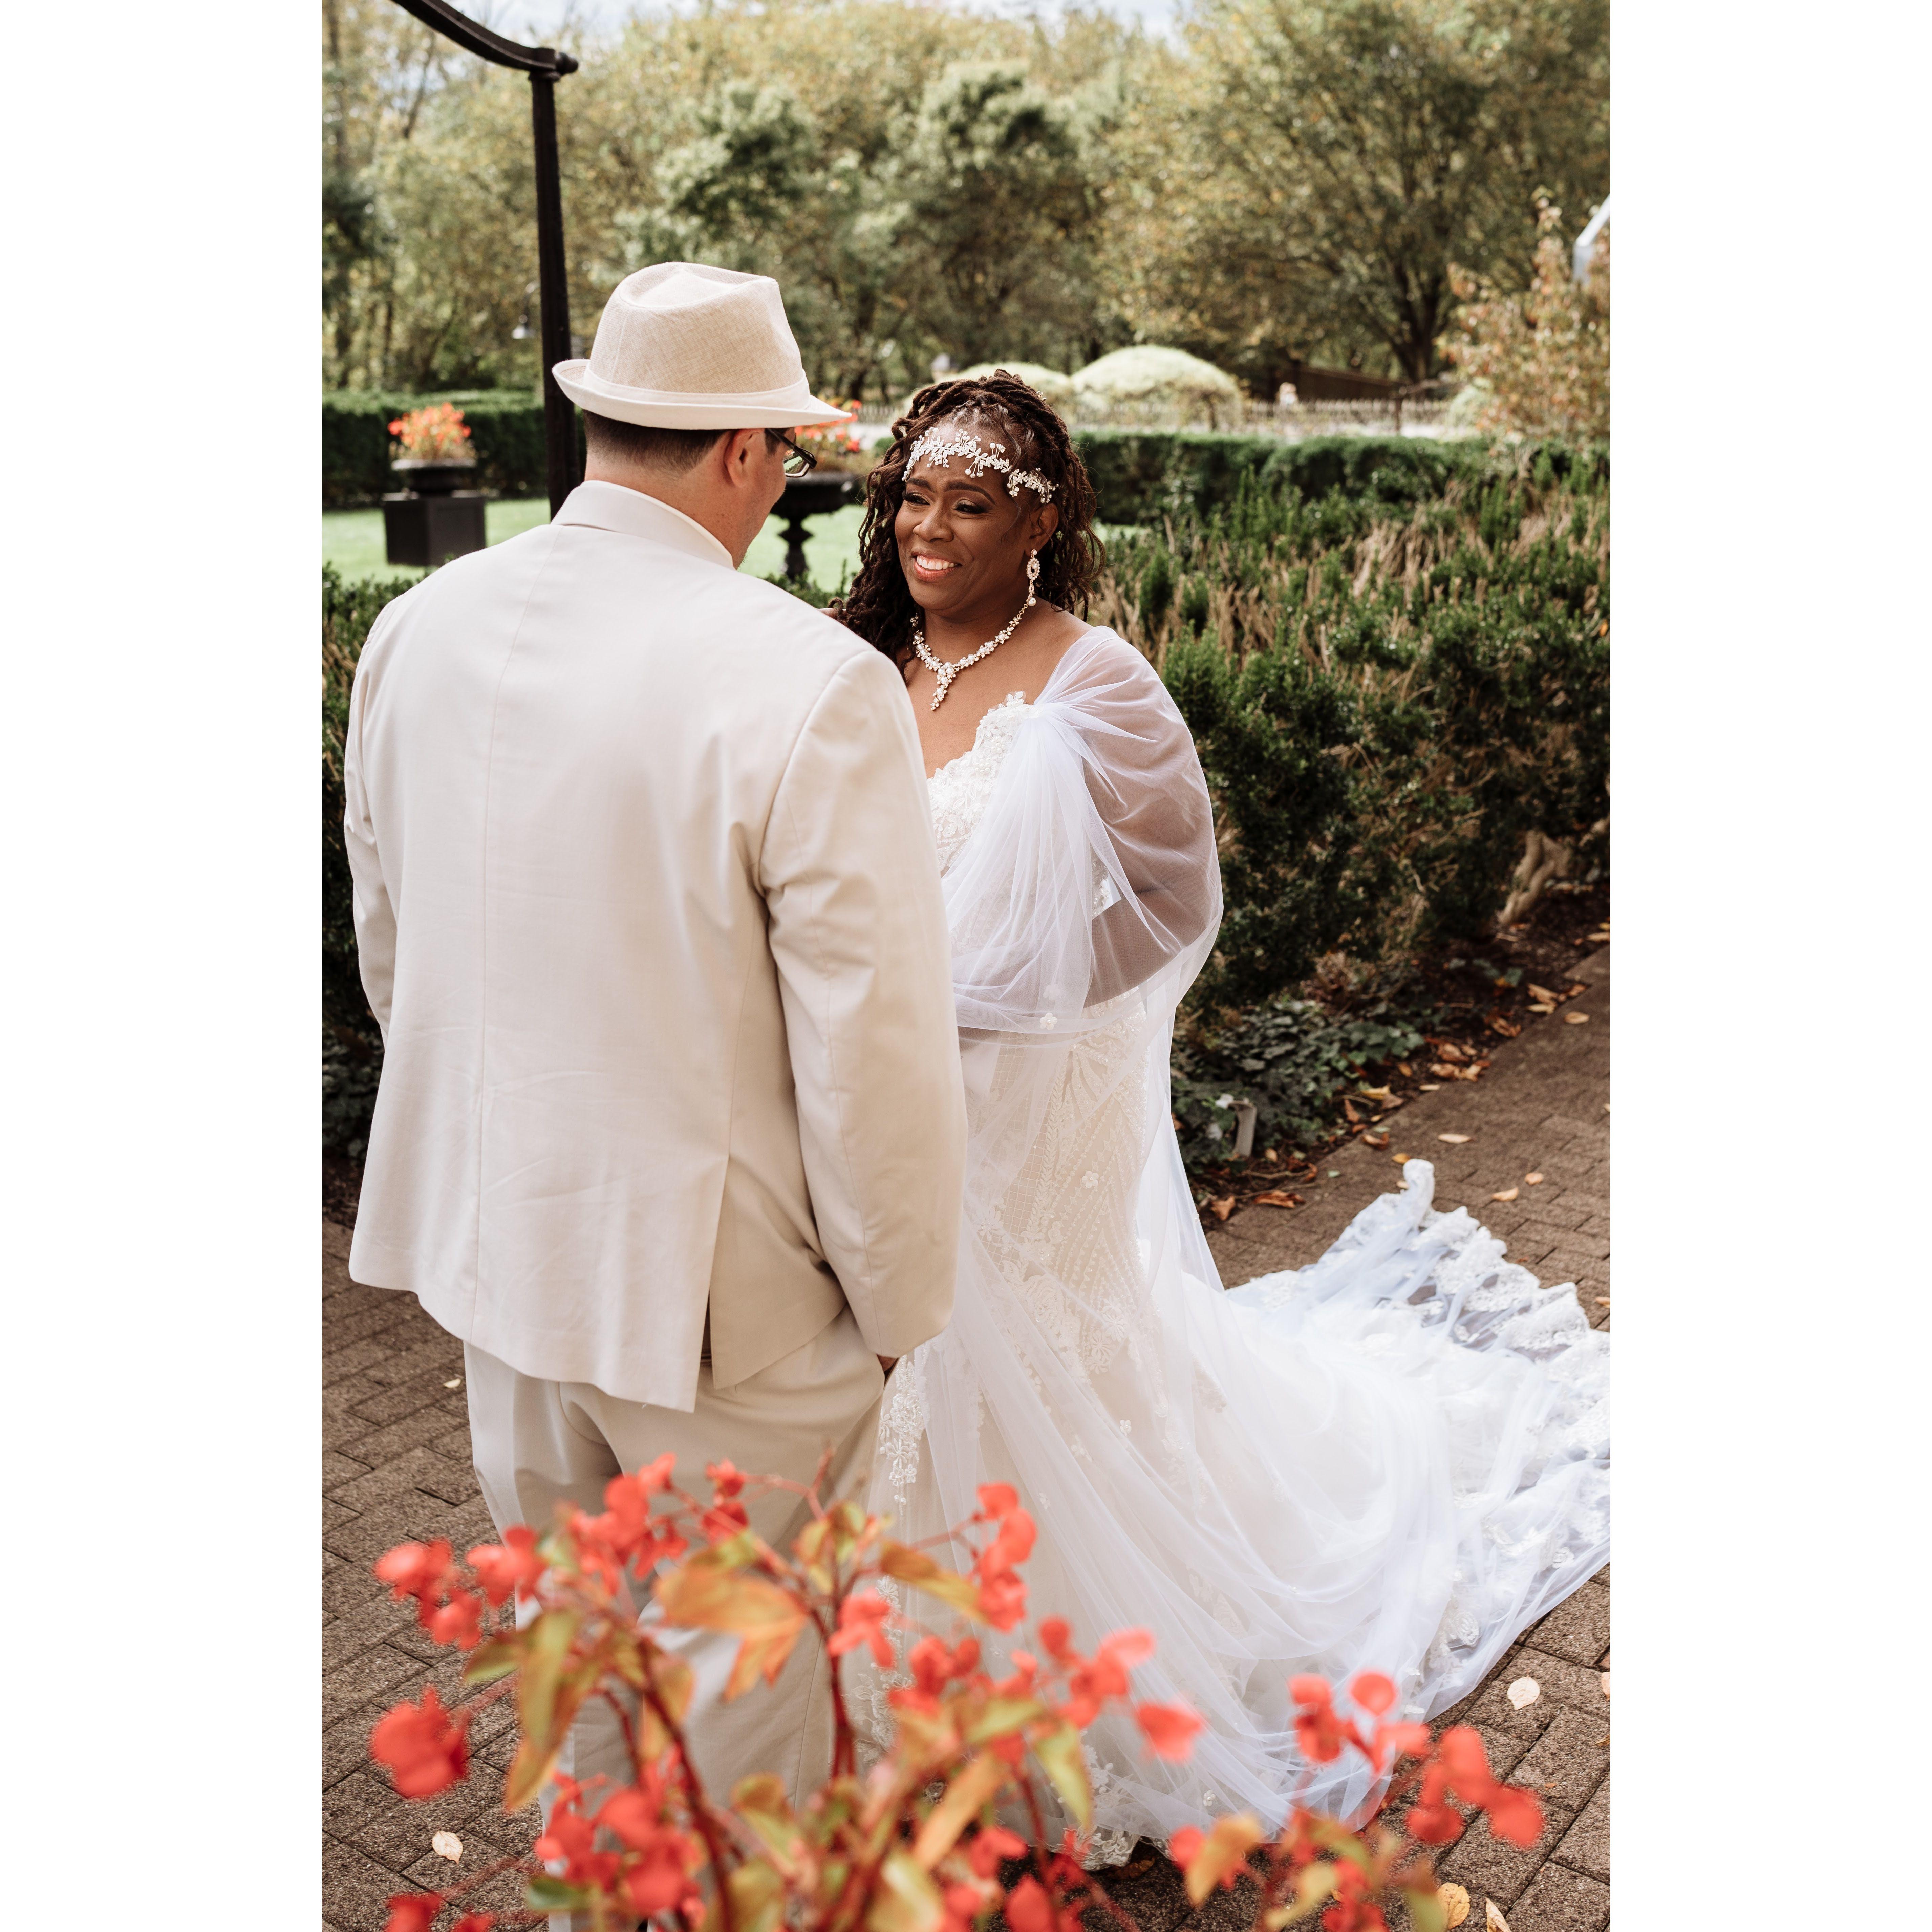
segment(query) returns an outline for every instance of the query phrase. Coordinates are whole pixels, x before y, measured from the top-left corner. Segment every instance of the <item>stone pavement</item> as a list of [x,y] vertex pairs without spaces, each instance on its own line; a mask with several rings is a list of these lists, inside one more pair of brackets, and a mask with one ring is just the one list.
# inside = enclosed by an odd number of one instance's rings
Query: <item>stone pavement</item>
[[[447,1703],[459,1696],[454,1670],[369,1572],[374,1558],[395,1542],[447,1537],[459,1552],[493,1534],[471,1471],[460,1348],[410,1298],[358,1287],[347,1277],[348,1230],[324,1222],[324,1911],[332,1932],[380,1932],[392,1892],[437,1886],[530,1844],[536,1816],[502,1817],[484,1775],[427,1805],[399,1801],[367,1760],[367,1735],[382,1710],[434,1682]],[[1484,1078],[1415,1098],[1390,1120],[1391,1148],[1379,1153],[1355,1142],[1330,1160],[1300,1210],[1242,1209],[1209,1238],[1228,1284],[1316,1259],[1358,1209],[1400,1180],[1394,1153],[1421,1154],[1436,1166],[1436,1206],[1468,1205],[1544,1281],[1574,1279],[1594,1324],[1608,1327],[1609,954],[1607,947],[1574,970],[1589,991],[1498,1048]],[[1541,1843],[1525,1852],[1499,1844],[1479,1826],[1446,1852],[1441,1869],[1471,1893],[1470,1932],[1480,1932],[1492,1899],[1514,1932],[1604,1932],[1608,1924],[1609,1708],[1599,1673],[1609,1669],[1608,1568],[1522,1637],[1471,1699],[1441,1720],[1475,1724],[1498,1772],[1539,1790],[1550,1823]],[[1149,1932],[1246,1932],[1246,1887],[1190,1915],[1174,1868],[1146,1847],[1108,1888]],[[472,1735],[478,1763],[500,1772],[508,1765],[508,1714],[501,1705]],[[1516,1710],[1504,1687],[1527,1676],[1541,1688],[1536,1701]],[[463,1856],[454,1867],[431,1850],[440,1832],[458,1834]],[[501,1910],[515,1902],[495,1887],[473,1903]],[[1515,1186],[1514,1203],[1489,1198]]]

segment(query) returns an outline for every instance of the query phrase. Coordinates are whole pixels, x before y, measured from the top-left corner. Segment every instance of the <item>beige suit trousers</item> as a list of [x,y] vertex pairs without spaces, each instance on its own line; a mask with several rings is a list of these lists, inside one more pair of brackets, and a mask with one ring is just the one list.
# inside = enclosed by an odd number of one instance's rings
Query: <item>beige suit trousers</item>
[[[597,1512],[610,1478],[675,1450],[677,1481],[700,1496],[709,1496],[704,1465],[729,1458],[743,1472],[808,1481],[827,1446],[836,1450],[828,1495],[844,1493],[869,1464],[884,1378],[849,1309],[808,1342],[734,1387],[716,1389],[708,1362],[700,1367],[694,1410],[687,1412],[615,1398],[586,1383],[560,1383],[529,1377],[467,1342],[465,1362],[473,1460],[482,1494],[500,1533],[514,1522],[548,1528],[560,1498]],[[693,1760],[710,1792],[724,1800],[739,1778],[761,1771],[781,1777],[798,1805],[830,1772],[831,1726],[827,1660],[815,1638],[802,1640],[775,1686],[758,1685],[728,1706],[721,1698],[738,1640],[711,1633],[665,1630],[662,1640],[690,1663],[698,1681],[687,1729]],[[564,1774],[585,1781],[599,1774],[627,1782],[622,1732],[610,1706],[598,1700],[580,1717],[559,1763]],[[782,1494],[748,1502],[752,1526],[775,1548],[785,1549],[809,1518],[802,1503]]]

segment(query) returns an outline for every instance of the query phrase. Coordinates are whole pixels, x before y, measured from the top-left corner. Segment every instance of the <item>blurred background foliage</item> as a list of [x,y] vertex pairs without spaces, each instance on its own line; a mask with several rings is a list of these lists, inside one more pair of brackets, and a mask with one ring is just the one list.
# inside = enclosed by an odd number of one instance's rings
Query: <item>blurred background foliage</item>
[[[1142,341],[1188,349],[1270,396],[1297,358],[1415,380],[1436,374],[1462,286],[1493,302],[1528,288],[1535,253],[1539,193],[1583,218],[1607,190],[1607,0],[1199,0],[1163,38],[1080,6],[1025,22],[918,0],[715,0],[693,13],[636,17],[618,34],[561,38],[584,64],[558,91],[573,321],[587,341],[608,288],[634,266],[692,256],[778,277],[813,382],[844,395],[902,396],[945,353],[958,365],[1018,358],[1068,370]],[[528,88],[520,76],[464,56],[386,0],[324,0],[323,363],[326,387],[424,392],[533,386],[538,371]]]

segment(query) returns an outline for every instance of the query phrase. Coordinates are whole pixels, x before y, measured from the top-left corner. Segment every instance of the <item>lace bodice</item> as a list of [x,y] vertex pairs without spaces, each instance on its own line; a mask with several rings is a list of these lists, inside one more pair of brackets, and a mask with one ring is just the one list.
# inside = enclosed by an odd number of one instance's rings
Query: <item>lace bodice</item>
[[1030,710],[1022,692],[1016,692],[982,716],[973,747],[928,776],[928,794],[941,872],[947,870],[984,813],[1000,768],[1023,719]]

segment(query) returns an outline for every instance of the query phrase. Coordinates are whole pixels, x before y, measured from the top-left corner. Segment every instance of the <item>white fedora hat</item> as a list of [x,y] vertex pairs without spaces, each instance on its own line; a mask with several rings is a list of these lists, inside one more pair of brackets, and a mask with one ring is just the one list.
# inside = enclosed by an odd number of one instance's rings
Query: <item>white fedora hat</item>
[[590,356],[560,362],[552,371],[565,394],[586,412],[644,426],[690,429],[784,428],[848,420],[852,412],[812,395],[775,280],[701,264],[674,262],[656,264],[628,276],[614,291],[599,320]]

